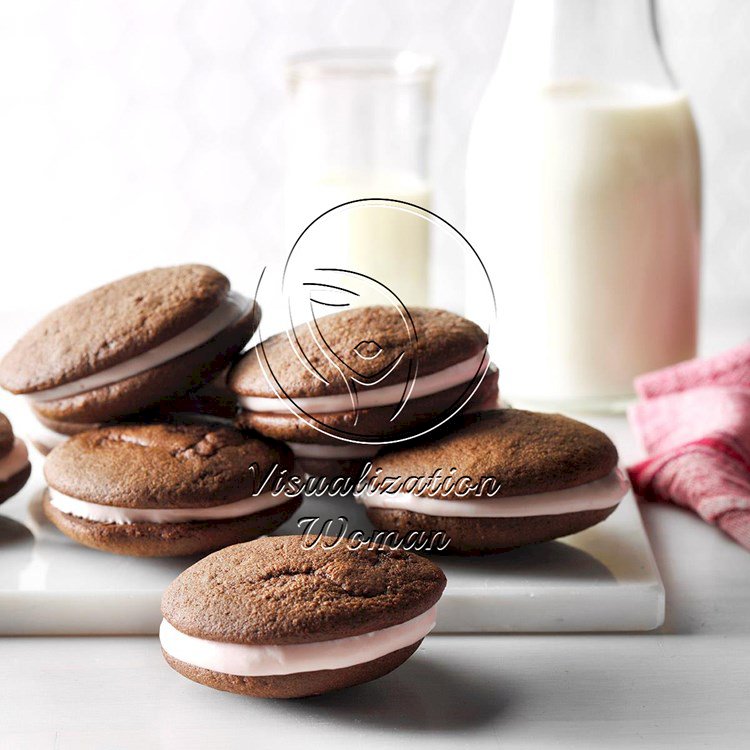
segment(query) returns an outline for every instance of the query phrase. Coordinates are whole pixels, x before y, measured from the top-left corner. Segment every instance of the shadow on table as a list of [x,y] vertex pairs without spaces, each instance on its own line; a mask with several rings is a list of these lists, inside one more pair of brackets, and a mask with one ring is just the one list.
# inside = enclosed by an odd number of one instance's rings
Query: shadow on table
[[485,681],[468,675],[460,675],[425,656],[417,655],[391,674],[379,680],[335,693],[304,699],[304,708],[317,718],[405,730],[416,731],[459,731],[486,724],[502,714],[508,703],[507,696]]
[[33,534],[26,526],[11,518],[0,514],[0,546],[21,545],[32,545],[34,540]]
[[468,557],[448,554],[431,556],[436,563],[445,567],[449,574],[459,572],[467,576],[474,574],[478,571],[489,576],[513,574],[538,580],[571,582],[592,580],[601,582],[612,581],[615,577],[604,563],[586,551],[560,541],[552,541],[541,544],[531,545],[501,554],[476,557]]

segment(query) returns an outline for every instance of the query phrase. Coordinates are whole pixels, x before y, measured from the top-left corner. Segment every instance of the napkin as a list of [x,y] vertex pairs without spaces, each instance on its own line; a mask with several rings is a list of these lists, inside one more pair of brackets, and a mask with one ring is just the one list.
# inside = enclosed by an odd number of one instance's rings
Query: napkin
[[695,359],[639,377],[635,384],[641,400],[631,407],[628,413],[631,426],[647,454],[646,459],[628,469],[635,491],[646,500],[670,502],[692,510],[709,523],[716,525],[744,547],[750,550],[750,343],[711,358]]

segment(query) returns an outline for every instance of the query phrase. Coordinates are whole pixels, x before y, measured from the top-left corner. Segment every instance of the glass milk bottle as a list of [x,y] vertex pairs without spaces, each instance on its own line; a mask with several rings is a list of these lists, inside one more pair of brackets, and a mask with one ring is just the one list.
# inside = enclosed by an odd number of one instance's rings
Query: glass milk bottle
[[[288,69],[289,104],[287,121],[286,238],[289,249],[308,223],[334,206],[357,199],[389,198],[430,209],[431,189],[428,179],[428,141],[434,67],[432,60],[409,52],[383,52],[364,50],[312,53],[292,60]],[[407,306],[428,304],[429,276],[429,222],[405,210],[369,204],[353,206],[344,213],[338,212],[318,224],[305,241],[316,243],[315,250],[322,263],[331,262],[371,276],[392,289]],[[358,304],[380,302],[361,293]]]
[[699,273],[701,176],[697,135],[687,98],[675,84],[663,58],[654,22],[654,6],[649,0],[516,0],[502,56],[473,123],[467,169],[468,235],[489,269],[497,297],[498,317],[492,353],[500,369],[502,395],[513,404],[550,408],[618,410],[632,397],[634,376],[695,356]]

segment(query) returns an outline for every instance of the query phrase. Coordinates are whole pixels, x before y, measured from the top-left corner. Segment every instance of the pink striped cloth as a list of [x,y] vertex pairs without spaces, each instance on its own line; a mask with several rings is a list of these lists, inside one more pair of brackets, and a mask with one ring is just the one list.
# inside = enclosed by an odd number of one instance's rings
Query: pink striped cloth
[[670,502],[691,509],[706,521],[716,525],[744,547],[750,550],[750,343],[711,358],[691,360],[638,378],[635,385],[641,400],[629,409],[629,420],[648,457],[628,470],[636,492],[647,500]]

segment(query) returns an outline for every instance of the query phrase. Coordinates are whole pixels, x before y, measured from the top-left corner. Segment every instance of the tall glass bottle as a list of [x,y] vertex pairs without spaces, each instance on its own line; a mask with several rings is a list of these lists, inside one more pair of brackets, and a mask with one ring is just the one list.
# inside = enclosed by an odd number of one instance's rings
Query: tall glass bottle
[[686,95],[675,85],[662,54],[651,0],[516,0],[502,57],[473,123],[467,170],[467,212],[470,237],[488,268],[497,293],[498,319],[493,354],[501,370],[503,395],[513,403],[553,408],[617,410],[631,398],[634,376],[694,356],[696,347],[700,233],[700,166],[698,138]]
[[[353,50],[311,53],[294,59],[288,67],[289,98],[287,131],[286,230],[289,247],[310,221],[334,206],[357,199],[389,198],[430,209],[432,194],[428,173],[428,153],[434,67],[432,59],[406,51]],[[430,241],[428,221],[404,210],[366,204],[353,206],[346,214],[329,220],[324,229],[318,228],[316,236],[320,257],[339,264],[345,261],[355,270],[372,276],[396,292],[406,304],[424,305],[428,302]],[[373,303],[365,296],[360,296],[359,303]]]

